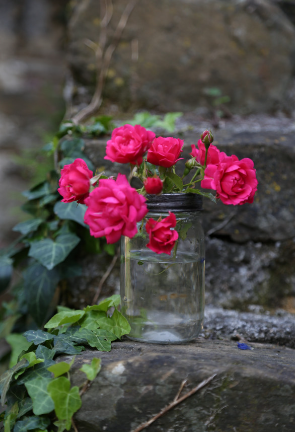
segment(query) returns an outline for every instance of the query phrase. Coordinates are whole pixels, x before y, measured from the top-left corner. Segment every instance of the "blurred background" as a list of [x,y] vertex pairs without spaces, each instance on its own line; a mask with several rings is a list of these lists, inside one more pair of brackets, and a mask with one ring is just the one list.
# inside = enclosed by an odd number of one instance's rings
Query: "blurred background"
[[[141,0],[137,2],[122,0],[107,1],[85,0],[0,0],[0,188],[1,202],[0,225],[0,247],[7,246],[18,234],[10,230],[15,224],[29,217],[19,209],[25,199],[20,193],[41,181],[53,165],[53,157],[48,157],[40,150],[56,133],[62,120],[71,118],[85,108],[93,96],[102,69],[108,66],[102,88],[102,103],[97,113],[112,116],[115,122],[132,118],[135,113],[147,112],[160,117],[171,111],[184,113],[177,118],[173,135],[184,139],[186,157],[192,143],[196,143],[202,130],[211,128],[220,149],[230,154],[254,159],[260,185],[254,204],[233,208],[206,203],[203,218],[207,241],[207,304],[241,310],[260,311],[265,307],[295,313],[294,181],[295,107],[295,0]],[[97,262],[86,258],[84,276],[72,282],[71,289],[75,294],[69,305],[75,307],[89,303],[88,292],[92,295],[105,269],[97,267]],[[119,168],[103,161],[106,139],[86,139],[85,152],[95,167],[106,167],[109,172],[118,172]],[[105,295],[118,289],[118,273],[116,269],[106,284]],[[133,10],[128,18],[125,9],[132,6]],[[160,128],[157,133],[172,135]],[[103,47],[105,56],[100,55]]]

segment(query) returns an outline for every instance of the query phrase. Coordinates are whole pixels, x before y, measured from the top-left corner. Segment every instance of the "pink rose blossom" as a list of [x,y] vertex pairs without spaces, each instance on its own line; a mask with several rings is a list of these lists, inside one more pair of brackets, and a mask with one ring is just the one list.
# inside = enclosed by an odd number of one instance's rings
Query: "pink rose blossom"
[[217,191],[217,196],[224,204],[241,205],[247,203],[253,203],[255,193],[257,189],[258,182],[256,178],[256,171],[254,168],[254,163],[251,159],[247,158],[240,160],[234,155],[229,157],[225,155],[217,166],[212,164],[208,165],[205,171],[205,175],[204,179],[201,183],[201,186],[206,189],[213,189]]
[[[198,150],[193,143],[191,146],[192,150],[191,155],[196,158],[196,161],[202,165],[206,164],[205,163],[205,157],[206,151],[205,144],[200,140],[202,139],[198,140]],[[225,153],[221,153],[217,147],[211,144],[210,145],[208,150],[207,159],[207,165],[211,164],[214,165],[218,165],[219,163],[220,157],[226,156],[225,155]]]
[[164,138],[162,137],[157,137],[153,142],[153,143],[148,151],[147,157],[147,161],[152,164],[168,168],[176,164],[176,162],[180,160],[179,156],[182,151],[183,144],[183,140],[171,137]]
[[154,252],[158,254],[164,253],[170,255],[173,248],[178,238],[178,231],[170,229],[176,227],[176,218],[175,213],[169,212],[169,216],[159,221],[156,221],[151,217],[146,224],[146,230],[149,235],[149,242],[146,246]]
[[111,139],[107,143],[105,159],[110,160],[113,162],[137,164],[141,164],[143,159],[142,158],[143,154],[149,149],[155,137],[154,133],[145,129],[145,128],[139,125],[134,126],[127,124],[113,130]]
[[105,236],[108,243],[114,243],[118,241],[122,235],[132,238],[137,232],[137,222],[141,221],[147,213],[146,199],[130,186],[125,175],[118,174],[117,180],[103,179],[99,181],[99,186],[92,191],[85,202],[88,207],[84,219],[85,223],[90,226],[90,233],[95,237],[100,237]]
[[163,184],[162,180],[158,177],[149,177],[144,181],[144,185],[145,189],[148,194],[159,194],[161,193],[163,188]]
[[59,186],[58,191],[64,198],[61,202],[69,203],[75,201],[83,204],[85,199],[89,196],[90,180],[93,176],[93,172],[89,170],[86,163],[83,159],[77,158],[72,164],[66,165],[64,167],[61,171],[61,177],[59,181]]

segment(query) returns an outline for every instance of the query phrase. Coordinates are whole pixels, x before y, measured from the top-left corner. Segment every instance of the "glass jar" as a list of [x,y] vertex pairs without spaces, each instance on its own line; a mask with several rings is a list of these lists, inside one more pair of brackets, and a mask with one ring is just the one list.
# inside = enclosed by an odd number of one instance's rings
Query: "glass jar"
[[[202,197],[195,194],[167,194],[163,195],[147,195],[147,203],[149,212],[143,222],[138,223],[138,233],[131,239],[122,236],[121,247],[121,311],[128,321],[131,327],[131,331],[128,336],[132,340],[151,343],[182,343],[187,342],[197,337],[203,325],[204,310],[205,264],[204,235],[199,219],[199,215],[202,205]],[[176,229],[180,235],[170,255],[164,253],[158,254],[146,247],[149,240],[149,236],[145,229],[146,220],[150,218],[157,220],[161,217],[162,219],[169,215],[169,211],[176,215],[177,222]]]

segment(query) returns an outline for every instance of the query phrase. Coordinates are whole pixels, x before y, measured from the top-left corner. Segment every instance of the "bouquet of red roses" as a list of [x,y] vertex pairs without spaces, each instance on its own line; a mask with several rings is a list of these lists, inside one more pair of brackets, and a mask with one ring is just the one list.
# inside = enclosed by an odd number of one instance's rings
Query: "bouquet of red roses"
[[[142,221],[149,236],[147,247],[157,253],[163,253],[170,254],[178,238],[175,213],[170,212],[168,217],[157,220],[151,219],[144,221],[148,211],[146,201],[146,194],[189,193],[195,193],[206,196],[210,195],[197,187],[199,182],[202,188],[216,190],[216,199],[220,199],[225,204],[240,205],[253,202],[254,197],[257,187],[256,171],[252,160],[248,158],[240,160],[234,155],[228,156],[213,145],[213,137],[211,132],[207,130],[202,134],[197,146],[192,144],[191,158],[186,162],[183,176],[178,176],[175,171],[175,166],[181,158],[183,143],[181,139],[170,137],[160,137],[156,138],[154,133],[139,125],[134,126],[127,125],[114,129],[111,138],[107,143],[105,159],[125,164],[130,163],[131,173],[128,180],[125,175],[119,174],[116,179],[106,177],[103,173],[95,176],[82,159],[76,159],[71,165],[65,165],[61,172],[58,191],[63,197],[63,202],[67,203],[75,201],[87,205],[84,221],[90,228],[90,233],[95,237],[106,237],[107,243],[116,243],[123,235],[132,238],[136,235],[138,222]],[[142,186],[139,190],[130,186],[131,177],[136,177],[142,182]]]

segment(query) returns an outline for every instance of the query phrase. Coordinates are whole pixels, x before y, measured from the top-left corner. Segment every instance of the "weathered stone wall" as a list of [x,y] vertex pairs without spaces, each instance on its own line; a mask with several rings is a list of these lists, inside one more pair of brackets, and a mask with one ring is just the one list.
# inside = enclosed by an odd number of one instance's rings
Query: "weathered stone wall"
[[[291,96],[294,85],[295,43],[295,30],[288,18],[273,1],[261,0],[140,0],[131,15],[112,60],[104,93],[105,98],[125,109],[140,106],[166,111],[184,110],[189,111],[205,106],[212,111],[212,98],[204,96],[204,88],[218,87],[224,96],[229,96],[231,100],[228,106],[235,112],[242,113],[284,110],[293,111],[295,106]],[[89,41],[97,43],[100,37],[100,12],[97,0],[89,0],[76,3],[69,27],[69,62],[78,86],[77,101],[87,101],[87,91],[92,88],[95,80],[97,59]],[[112,41],[114,30],[128,0],[114,0],[114,15],[107,30],[108,44]]]
[[[53,133],[63,115],[64,106],[63,97],[63,89],[65,73],[65,64],[63,51],[65,40],[63,17],[66,0],[1,0],[0,5],[0,189],[1,201],[0,224],[0,248],[9,242],[14,233],[10,229],[18,222],[21,215],[19,208],[22,201],[21,193],[28,185],[34,167],[24,166],[28,149],[40,149],[44,144],[48,134]],[[14,157],[24,155],[24,165],[16,164]]]

